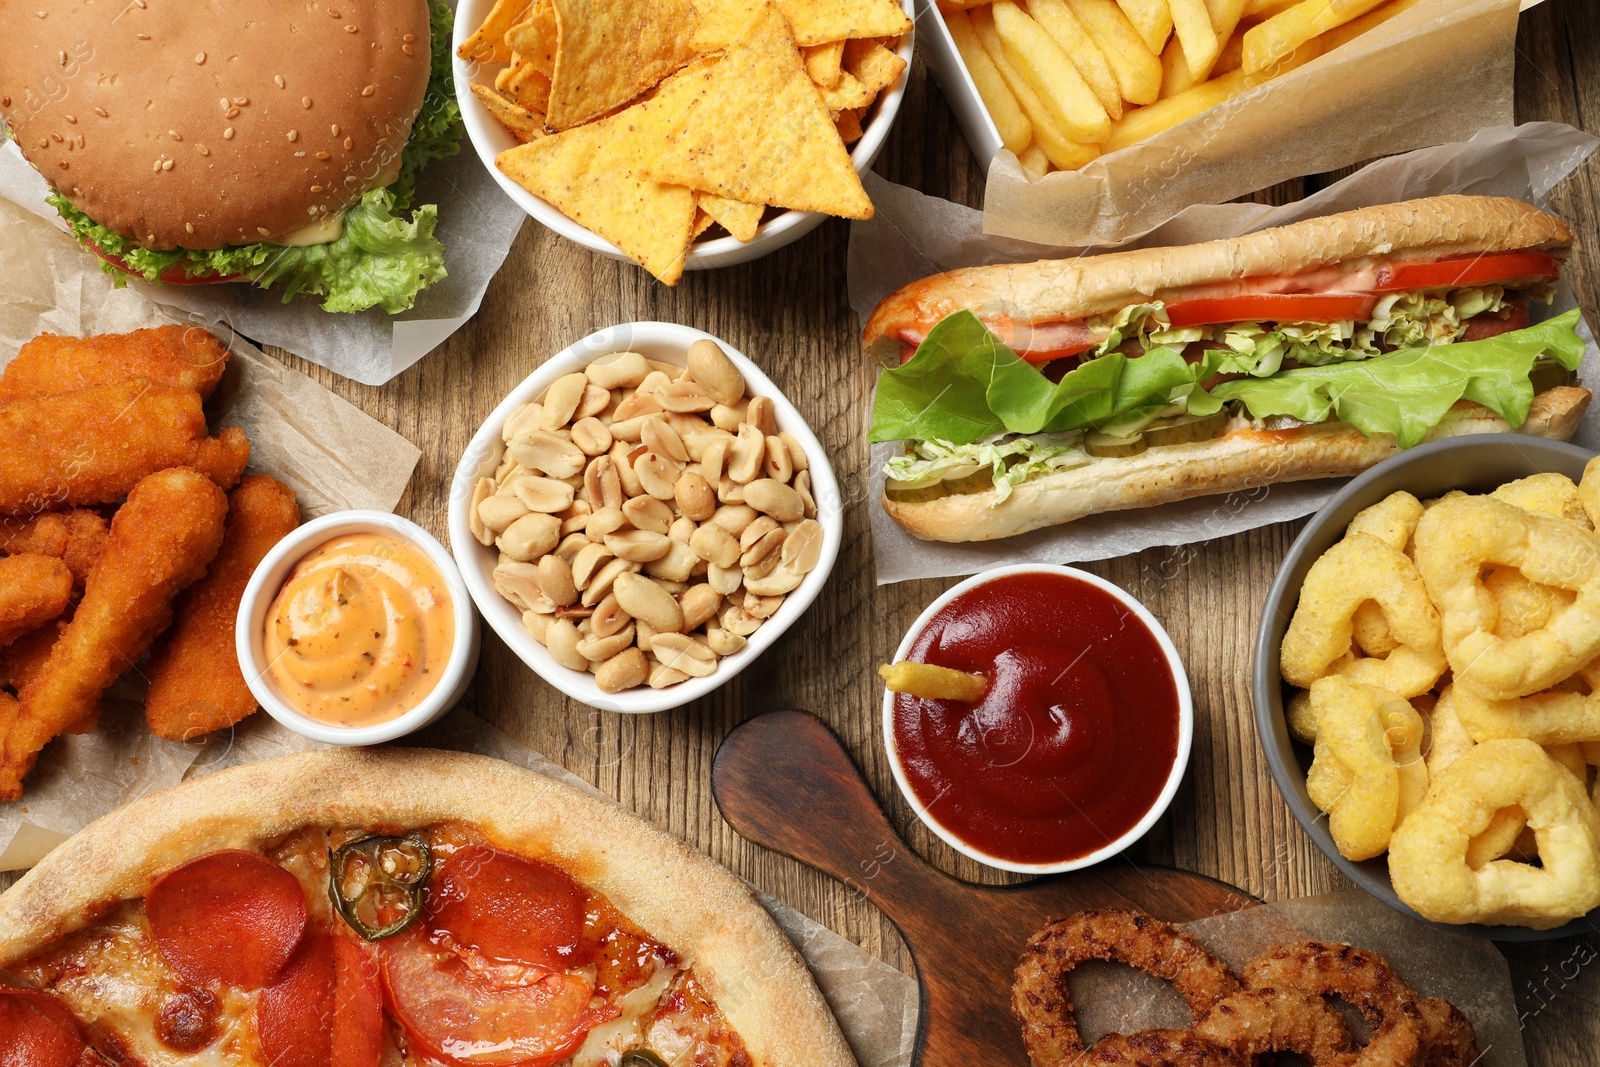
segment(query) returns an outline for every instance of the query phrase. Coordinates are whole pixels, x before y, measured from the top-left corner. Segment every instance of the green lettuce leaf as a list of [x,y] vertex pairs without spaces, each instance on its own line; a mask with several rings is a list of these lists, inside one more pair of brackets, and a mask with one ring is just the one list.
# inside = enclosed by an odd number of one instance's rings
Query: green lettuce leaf
[[454,94],[450,44],[453,14],[445,0],[429,0],[432,46],[430,78],[420,112],[402,152],[398,179],[385,189],[369,191],[344,214],[342,237],[328,244],[300,247],[261,243],[210,250],[179,249],[160,251],[145,249],[95,222],[58,193],[49,198],[79,241],[125,263],[127,272],[108,262],[102,267],[122,284],[127,273],[158,283],[163,273],[177,269],[187,277],[245,275],[258,285],[279,287],[285,304],[300,294],[324,297],[322,308],[334,312],[357,311],[376,306],[394,315],[411,307],[421,290],[446,276],[442,245],[433,234],[438,218],[435,204],[417,208],[408,220],[402,216],[412,207],[418,172],[431,161],[458,153],[464,126]]
[[1220,384],[1209,391],[1196,390],[1188,402],[1189,413],[1202,416],[1213,413],[1232,401],[1242,404],[1252,417],[1286,416],[1310,424],[1336,417],[1369,435],[1391,433],[1403,448],[1418,444],[1458,400],[1466,399],[1490,408],[1515,427],[1524,423],[1535,392],[1529,378],[1535,359],[1548,355],[1570,371],[1577,367],[1585,348],[1575,331],[1579,313],[1576,309],[1536,325],[1483,340],[1405,349],[1359,361],[1290,369],[1265,378],[1246,378]]
[[987,467],[996,493],[993,503],[998,504],[1007,498],[1016,486],[1036,474],[1086,465],[1092,458],[1081,449],[1081,434],[999,438],[958,445],[937,441],[917,441],[909,453],[893,458],[885,467],[885,476],[903,488],[918,488],[944,480],[969,476]]
[[961,446],[998,433],[1034,434],[1116,425],[1121,432],[1172,410],[1212,372],[1210,358],[1191,365],[1177,348],[1156,348],[1134,359],[1116,352],[1085,360],[1055,383],[1004,345],[968,310],[948,316],[932,329],[909,362],[880,374],[869,437],[870,441],[937,440]]

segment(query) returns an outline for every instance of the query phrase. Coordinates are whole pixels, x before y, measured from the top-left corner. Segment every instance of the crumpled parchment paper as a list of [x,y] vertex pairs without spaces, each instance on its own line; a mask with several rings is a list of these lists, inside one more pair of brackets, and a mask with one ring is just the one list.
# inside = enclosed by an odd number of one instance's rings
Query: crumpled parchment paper
[[[1149,233],[1118,247],[1178,245],[1234,236],[1311,217],[1376,204],[1449,193],[1511,196],[1537,204],[1600,145],[1600,139],[1561,123],[1534,123],[1482,130],[1469,141],[1423,149],[1379,161],[1301,201],[1286,205],[1236,204],[1191,206]],[[919,541],[892,521],[880,506],[883,464],[895,454],[896,444],[877,444],[871,450],[870,508],[878,583],[966,574],[1010,562],[1070,563],[1126,555],[1157,546],[1181,546],[1311,514],[1343,484],[1337,480],[1281,484],[1147,508],[1108,513],[1000,541],[954,544]],[[849,297],[862,322],[883,297],[911,281],[955,267],[1076,256],[1087,249],[1050,247],[984,234],[982,213],[868,175],[864,178],[877,210],[873,220],[852,223],[849,251]],[[1580,331],[1590,343],[1578,376],[1591,386],[1600,381],[1600,352],[1585,326]],[[1600,450],[1600,410],[1590,408],[1573,441]],[[1551,313],[1574,306],[1572,295],[1562,286]]]
[[[231,350],[230,367],[206,408],[213,431],[224,425],[243,427],[251,443],[250,472],[272,474],[295,491],[304,520],[342,509],[367,508],[389,511],[398,503],[421,454],[413,444],[304,375],[289,369],[237,336],[217,329]],[[24,800],[0,805],[0,872],[31,866],[44,852],[94,818],[147,793],[177,782],[195,758],[195,746],[152,738],[145,726],[140,697],[143,682],[134,668],[107,692],[100,726],[88,735],[66,735],[49,744],[26,781]],[[24,342],[43,332],[82,336],[186,321],[129,288],[118,290],[66,234],[12,203],[0,199],[0,367],[10,360]]]
[[1191,204],[1217,204],[1284,180],[1390,154],[1445,142],[1482,128],[1514,122],[1513,93],[1518,0],[1427,0],[1330,53],[1129,148],[1097,159],[1083,168],[1030,180],[1012,153],[1002,150],[989,166],[984,224],[989,233],[1057,244],[1109,244],[1149,230]]

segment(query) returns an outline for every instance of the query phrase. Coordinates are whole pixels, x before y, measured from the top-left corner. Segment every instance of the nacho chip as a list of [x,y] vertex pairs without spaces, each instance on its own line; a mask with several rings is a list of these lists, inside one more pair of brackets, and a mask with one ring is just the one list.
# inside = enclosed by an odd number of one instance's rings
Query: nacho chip
[[511,28],[506,35],[506,41],[513,53],[519,55],[548,79],[553,73],[557,41],[557,30],[554,8],[550,0],[541,0],[531,6],[525,17]]
[[831,89],[837,86],[841,76],[845,41],[837,41],[802,49],[808,75],[820,88]]
[[529,6],[528,0],[495,0],[493,7],[481,26],[461,44],[457,54],[461,59],[486,64],[508,63],[511,58],[511,48],[505,41],[505,36],[513,24],[519,20]]
[[820,90],[823,103],[830,111],[838,111],[858,109],[870,106],[876,94],[852,74],[845,70],[834,88]]
[[495,81],[495,89],[519,106],[533,112],[544,113],[548,107],[552,83],[528,61],[519,60],[497,74]]
[[649,142],[661,148],[659,157],[644,162],[644,174],[657,181],[682,185],[752,204],[759,203],[855,218],[871,218],[872,206],[815,86],[806,73],[784,16],[769,2],[744,35],[719,57],[708,58],[662,84],[655,97],[639,106],[639,126]]
[[691,242],[697,239],[717,221],[706,211],[697,207],[695,213],[695,219],[691,233]]
[[753,239],[761,221],[765,208],[764,204],[751,204],[702,192],[696,192],[696,201],[699,208],[720,224],[739,240],[746,243]]
[[691,0],[553,0],[558,36],[547,121],[556,130],[566,129],[595,119],[631,101],[689,62],[698,52],[691,42],[698,16]]
[[616,246],[667,285],[675,285],[681,275],[695,220],[694,195],[682,185],[663,185],[642,176],[638,161],[657,147],[639,134],[635,108],[605,119],[580,126],[501,153],[496,160],[497,167],[517,183]]
[[863,136],[863,129],[861,123],[862,110],[847,110],[838,113],[835,119],[835,123],[841,139],[847,145],[853,144]]
[[843,66],[874,94],[890,87],[899,79],[906,66],[906,61],[876,40],[851,40],[844,47]]
[[486,106],[495,119],[503,125],[521,142],[527,143],[544,136],[543,116],[529,111],[486,86],[473,82],[470,89]]
[[912,23],[896,0],[777,0],[792,29],[796,43],[804,48],[842,39],[900,36],[912,29]]

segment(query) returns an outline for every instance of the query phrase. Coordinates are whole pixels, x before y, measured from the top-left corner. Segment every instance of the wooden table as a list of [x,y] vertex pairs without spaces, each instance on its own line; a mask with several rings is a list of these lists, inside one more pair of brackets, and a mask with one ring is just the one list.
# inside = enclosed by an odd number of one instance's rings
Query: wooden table
[[[832,220],[785,250],[745,267],[687,274],[676,289],[663,288],[640,269],[593,255],[529,221],[488,292],[480,314],[431,356],[382,388],[364,388],[297,359],[290,361],[420,445],[424,455],[400,510],[444,537],[449,480],[471,433],[514,385],[550,355],[591,331],[627,320],[667,320],[706,329],[750,355],[770,373],[823,440],[849,499],[862,500],[867,476],[867,404],[876,370],[861,354],[845,283],[846,222]],[[998,880],[930,835],[898,796],[884,756],[875,665],[888,659],[914,615],[952,581],[875,586],[867,501],[848,510],[843,550],[827,587],[804,618],[751,669],[706,700],[669,713],[639,718],[599,712],[569,700],[541,681],[487,630],[478,680],[465,705],[750,880],[895,965],[910,969],[895,930],[871,905],[808,868],[744,842],[719,818],[707,782],[717,743],[736,722],[765,710],[798,706],[822,716],[842,737],[903,836],[935,864],[971,880]],[[1171,810],[1134,852],[1133,858],[1203,872],[1271,900],[1346,888],[1346,882],[1300,830],[1272,783],[1252,723],[1248,672],[1262,597],[1301,523],[1286,523],[1180,550],[1154,550],[1088,567],[1138,595],[1171,631],[1192,677],[1197,723],[1190,773]],[[1593,1064],[1600,1038],[1600,938],[1508,948],[1531,1064]],[[1589,0],[1551,0],[1523,16],[1518,42],[1518,119],[1556,119],[1600,133],[1600,6]],[[941,94],[918,60],[898,123],[877,168],[888,179],[970,206],[981,204],[983,180]],[[1585,308],[1600,309],[1600,164],[1593,160],[1554,194],[1555,207],[1579,233],[1580,248],[1570,277]],[[1325,177],[1285,183],[1261,195],[1272,203],[1300,197],[1328,183]]]

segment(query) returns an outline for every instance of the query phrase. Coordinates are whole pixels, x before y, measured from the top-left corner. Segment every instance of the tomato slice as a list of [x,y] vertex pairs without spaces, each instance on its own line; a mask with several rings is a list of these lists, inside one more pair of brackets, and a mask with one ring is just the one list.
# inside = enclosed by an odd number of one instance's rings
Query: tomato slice
[[1550,255],[1542,252],[1520,252],[1455,258],[1431,262],[1400,262],[1386,264],[1378,269],[1377,291],[1390,291],[1455,287],[1516,280],[1554,280],[1559,277],[1560,262]]
[[1370,318],[1380,298],[1375,295],[1362,293],[1307,294],[1282,294],[1266,293],[1184,300],[1167,305],[1166,309],[1172,326],[1178,328],[1215,324],[1251,322],[1294,322],[1325,323],[1343,320],[1362,320]]
[[84,1060],[87,1047],[77,1021],[53,996],[43,991],[0,985],[0,1067],[78,1067]]
[[370,946],[347,937],[335,937],[334,942],[335,990],[332,1023],[332,1052],[331,1067],[378,1067],[381,1060],[383,1033],[382,992],[377,961]]
[[572,967],[583,930],[584,896],[572,879],[557,867],[510,854],[486,845],[471,845],[458,850],[441,864],[430,885],[422,922],[434,932],[447,934],[457,945],[488,960],[553,971]]
[[275,981],[301,941],[307,923],[307,906],[300,882],[282,867],[253,852],[226,850],[204,856],[175,868],[156,882],[146,897],[146,910],[158,949],[175,971],[192,984],[204,987],[216,982],[246,990],[261,989]]
[[[985,320],[984,324],[998,339],[1029,362],[1040,363],[1082,354],[1100,343],[1104,335],[1093,331],[1082,321],[1030,324],[1013,322],[1009,319],[1003,318],[991,321]],[[902,345],[901,364],[908,362],[926,335],[922,331],[906,328],[896,334]]]
[[276,1067],[326,1067],[332,1055],[331,1008],[335,1001],[335,965],[332,938],[326,935],[314,935],[306,940],[275,982],[263,990],[257,1004],[257,1026],[264,1060]]
[[[182,266],[176,265],[160,273],[158,277],[162,283],[176,285],[198,285],[224,283],[247,280],[247,276],[242,274],[224,275],[213,273],[189,277]],[[87,249],[101,259],[127,273],[135,274],[120,257],[107,254],[92,244],[84,244]]]
[[569,1057],[581,1044],[590,1029],[615,1013],[592,1008],[593,984],[581,977],[552,972],[517,984],[496,984],[477,975],[457,957],[434,946],[416,929],[379,943],[382,975],[392,1011],[410,1037],[428,1053],[450,1064],[483,1065],[487,1067],[543,1067]]

